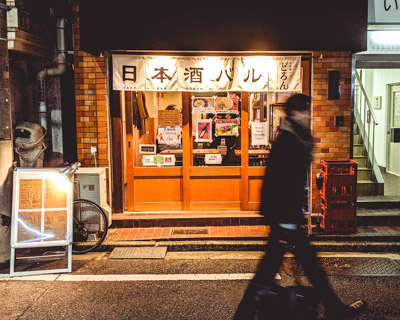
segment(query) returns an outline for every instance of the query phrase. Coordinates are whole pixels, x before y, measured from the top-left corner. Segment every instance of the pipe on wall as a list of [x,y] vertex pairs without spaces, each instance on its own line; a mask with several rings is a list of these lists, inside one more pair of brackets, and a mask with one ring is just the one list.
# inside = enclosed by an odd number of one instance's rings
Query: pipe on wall
[[65,72],[66,68],[66,62],[65,39],[65,30],[66,18],[61,18],[57,20],[56,28],[57,30],[57,56],[56,60],[57,64],[55,68],[45,68],[40,71],[37,75],[37,79],[39,82],[39,106],[38,110],[39,118],[39,123],[45,128],[46,132],[48,128],[47,121],[47,110],[45,84],[45,80],[47,76],[57,76],[61,75]]

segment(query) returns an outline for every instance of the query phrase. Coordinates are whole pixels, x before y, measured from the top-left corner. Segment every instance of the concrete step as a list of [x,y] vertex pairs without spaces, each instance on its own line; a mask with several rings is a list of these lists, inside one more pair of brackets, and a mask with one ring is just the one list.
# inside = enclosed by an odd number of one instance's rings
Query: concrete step
[[264,217],[256,211],[245,211],[223,212],[213,212],[170,212],[164,213],[160,212],[150,213],[132,213],[114,214],[112,217],[112,227],[118,228],[157,227],[190,227],[217,226],[232,226],[265,224]]
[[357,183],[357,194],[360,196],[366,196],[373,195],[377,195],[378,193],[377,183],[373,181],[369,180],[358,180]]
[[358,167],[357,172],[357,180],[371,180],[372,182],[372,170],[368,168],[364,167]]
[[358,168],[366,168],[368,163],[368,157],[366,156],[353,156],[353,160],[357,162],[358,164]]
[[363,145],[359,144],[354,144],[353,147],[353,155],[356,156],[360,156],[364,155],[364,149]]
[[[266,225],[264,217],[257,212],[230,212],[200,213],[193,212],[193,213],[169,212],[165,213],[143,214],[137,213],[114,214],[111,228],[183,228],[188,227],[193,228],[216,227],[234,227],[247,226]],[[392,226],[396,225],[400,225],[400,205],[398,210],[379,212],[379,210],[375,210],[361,209],[357,210],[358,225],[388,225]],[[318,214],[312,213],[312,224],[316,225],[318,221]],[[307,221],[305,218],[303,225],[307,225]]]
[[353,134],[353,144],[360,144],[361,140],[360,142],[360,135],[358,134]]

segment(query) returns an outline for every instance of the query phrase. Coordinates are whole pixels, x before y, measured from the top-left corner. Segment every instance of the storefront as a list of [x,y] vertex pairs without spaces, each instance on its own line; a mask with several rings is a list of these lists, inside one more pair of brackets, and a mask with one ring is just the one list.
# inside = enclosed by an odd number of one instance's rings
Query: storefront
[[[187,2],[178,1],[151,8],[151,4],[140,4],[140,8],[129,10],[125,1],[119,1],[111,8],[97,8],[94,1],[83,1],[75,7],[75,69],[77,81],[77,96],[78,159],[87,166],[91,166],[90,143],[101,140],[99,164],[109,167],[112,208],[113,212],[164,211],[257,211],[260,201],[259,196],[268,153],[282,117],[282,105],[290,95],[299,92],[312,95],[312,129],[316,139],[315,158],[310,177],[318,173],[320,158],[349,158],[351,146],[352,53],[364,49],[367,18],[365,1],[340,1],[329,8],[321,8],[316,0],[306,6],[294,1],[291,6],[255,1],[233,2],[227,8],[221,3],[207,1],[201,9]],[[92,118],[100,121],[104,128],[88,130]],[[312,202],[318,196],[312,181],[309,197]],[[337,71],[339,76],[334,83],[329,80],[329,71]],[[328,97],[328,90],[341,91],[334,100]],[[335,125],[336,116],[343,117],[342,125]],[[207,2],[213,9],[207,9]],[[343,22],[338,28],[338,20]]]
[[283,115],[283,102],[295,92],[310,93],[310,54],[302,56],[285,55],[275,56],[254,55],[242,56],[186,56],[144,55],[113,55],[113,89],[119,91],[120,99],[111,107],[119,108],[124,126],[122,130],[123,163],[126,180],[125,211],[170,211],[257,210],[260,202],[259,196],[265,167],[271,143],[276,135]]

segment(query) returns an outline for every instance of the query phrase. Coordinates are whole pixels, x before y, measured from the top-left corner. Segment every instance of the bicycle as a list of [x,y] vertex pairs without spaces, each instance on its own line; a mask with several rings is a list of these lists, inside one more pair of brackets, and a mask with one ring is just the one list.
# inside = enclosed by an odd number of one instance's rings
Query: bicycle
[[[80,199],[80,190],[79,181],[75,180],[74,183],[73,219],[73,236],[72,253],[77,254],[83,254],[94,250],[98,248],[106,238],[108,230],[108,219],[103,209],[97,204],[92,201],[85,199]],[[74,174],[80,165],[80,163],[76,162],[71,165],[67,165],[64,171],[69,170],[68,174]]]

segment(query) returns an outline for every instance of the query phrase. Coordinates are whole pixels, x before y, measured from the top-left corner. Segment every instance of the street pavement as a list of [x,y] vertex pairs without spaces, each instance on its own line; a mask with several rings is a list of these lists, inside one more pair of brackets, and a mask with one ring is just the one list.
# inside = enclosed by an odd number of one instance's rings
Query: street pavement
[[[222,320],[231,318],[263,254],[262,252],[168,252],[164,259],[109,259],[110,252],[91,253],[73,257],[73,273],[10,278],[5,274],[0,281],[0,295],[5,300],[0,306],[1,319],[167,319],[177,319]],[[338,253],[320,253],[320,260],[325,269],[334,288],[345,303],[350,303],[357,299],[364,299],[369,307],[355,319],[400,319],[399,293],[400,289],[400,255],[396,253]],[[285,258],[277,282],[284,286],[297,284],[310,285],[301,268],[297,266],[292,256],[288,254]],[[64,261],[45,262],[40,266],[36,263],[27,264],[20,267],[32,270],[45,267],[52,269],[60,267]],[[318,318],[323,320],[323,307],[318,309]]]

